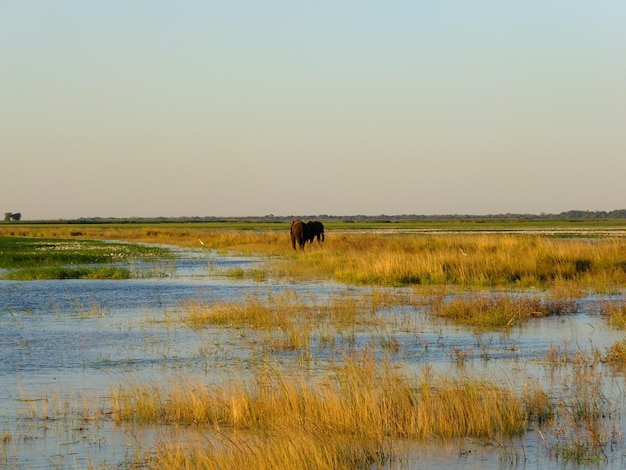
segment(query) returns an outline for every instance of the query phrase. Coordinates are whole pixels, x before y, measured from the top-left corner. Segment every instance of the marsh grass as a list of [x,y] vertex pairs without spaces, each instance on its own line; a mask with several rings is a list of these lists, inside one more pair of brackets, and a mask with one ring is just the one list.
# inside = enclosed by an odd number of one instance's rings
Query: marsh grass
[[226,301],[213,303],[194,300],[194,299],[181,302],[180,307],[182,320],[194,328],[198,329],[210,326],[226,326],[238,328],[249,327],[262,329],[267,328],[289,328],[293,326],[296,319],[305,319],[314,313],[315,306],[297,298],[294,292],[288,290],[284,295],[270,295],[264,301],[253,296],[239,301]]
[[290,246],[288,224],[281,230],[248,230],[212,229],[203,224],[169,225],[103,225],[90,226],[49,226],[39,225],[0,226],[0,233],[36,237],[65,237],[76,241],[86,238],[108,239],[196,247],[227,253],[263,255],[274,261],[265,271],[239,274],[256,278],[277,277],[319,279],[332,279],[346,283],[397,286],[417,285],[477,287],[529,287],[607,290],[624,285],[626,278],[626,240],[619,238],[596,238],[592,240],[573,238],[561,238],[539,233],[535,235],[510,233],[446,233],[438,234],[351,232],[329,232],[324,246],[310,245],[304,253],[294,253]]
[[482,295],[461,296],[447,300],[443,297],[434,298],[430,303],[430,312],[434,316],[479,329],[500,329],[521,325],[529,319],[556,315],[568,315],[576,312],[576,302],[565,299],[546,299],[538,297],[502,294],[503,295]]
[[[355,294],[344,292],[330,296],[327,305],[298,297],[292,290],[280,295],[271,295],[265,300],[253,297],[238,301],[210,303],[196,300],[190,300],[180,303],[180,319],[196,329],[212,326],[223,326],[237,328],[276,329],[284,331],[293,339],[302,338],[316,329],[323,331],[332,328],[338,331],[359,326],[388,327],[397,317],[385,314],[404,308],[413,316],[425,311],[436,317],[481,330],[507,329],[514,326],[520,326],[530,319],[558,315],[569,315],[576,312],[578,306],[573,299],[504,294],[461,296],[450,296],[443,292],[420,295],[419,291],[394,291],[379,288],[367,293]],[[399,350],[399,343],[387,335],[387,339],[381,339],[381,345],[388,350]]]
[[619,370],[626,370],[626,340],[620,340],[610,345],[604,357],[604,362],[613,367]]
[[13,280],[26,280],[77,279],[106,279],[115,280],[130,279],[132,276],[129,270],[124,268],[106,267],[89,268],[71,267],[47,267],[43,268],[29,268],[13,270],[4,277]]
[[331,295],[327,303],[321,303],[312,298],[303,297],[294,291],[287,290],[280,294],[270,294],[264,299],[254,296],[235,301],[208,302],[191,299],[179,303],[180,319],[194,328],[198,329],[210,326],[225,326],[237,328],[246,327],[260,329],[283,329],[288,330],[294,327],[306,327],[319,326],[323,323],[338,326],[371,325],[385,325],[387,320],[380,318],[379,313],[395,307],[413,307],[421,304],[421,300],[408,292],[394,292],[383,289],[374,289],[370,292],[356,293],[343,292]]
[[267,274],[280,277],[319,279],[329,278],[342,282],[357,284],[400,286],[413,285],[483,287],[531,287],[604,290],[613,286],[623,285],[626,280],[626,242],[621,239],[597,239],[592,242],[577,239],[563,240],[541,235],[499,234],[448,234],[436,235],[352,233],[342,233],[329,237],[322,249],[311,249],[300,255],[289,251],[288,239],[279,235],[257,234],[258,239],[253,241],[255,234],[246,233],[243,240],[220,238],[228,249],[265,253],[282,259],[274,264]]
[[167,256],[167,249],[130,244],[83,240],[0,237],[0,268],[5,270],[4,278],[16,280],[75,279],[129,279],[133,273],[127,266],[112,266],[112,264],[126,263],[133,259],[148,260],[154,262]]
[[[195,329],[218,327],[241,329],[251,329],[261,332],[260,343],[266,351],[304,351],[307,359],[311,357],[311,343],[317,335],[319,347],[330,346],[334,348],[341,337],[345,339],[344,343],[350,347],[354,346],[355,339],[354,334],[359,329],[381,328],[390,323],[390,320],[379,314],[389,308],[404,307],[408,303],[412,305],[417,301],[407,293],[392,294],[375,288],[371,293],[353,294],[343,292],[331,296],[326,302],[319,302],[288,290],[278,295],[272,294],[263,299],[253,296],[238,301],[207,302],[194,299],[184,301],[179,304],[178,319]],[[380,338],[380,345],[385,351],[398,352],[400,344],[393,334],[388,333]]]
[[[435,374],[429,368],[416,376],[408,376],[388,364],[375,361],[365,352],[357,359],[349,359],[332,374],[318,380],[292,376],[276,370],[265,370],[250,381],[237,380],[222,386],[208,385],[195,381],[166,384],[143,383],[120,385],[111,392],[112,413],[118,423],[128,422],[158,424],[192,425],[212,430],[228,437],[219,444],[188,449],[178,446],[165,446],[155,458],[160,468],[202,464],[209,468],[234,468],[251,461],[265,468],[289,454],[290,468],[359,468],[374,464],[380,465],[389,459],[393,440],[406,438],[422,441],[435,438],[474,437],[490,438],[520,436],[535,417],[546,415],[546,395],[538,388],[520,395],[489,378],[464,376],[459,378]],[[249,449],[242,458],[241,448]]]
[[541,236],[499,234],[495,235],[455,234],[438,235],[380,234],[344,234],[335,242],[341,249],[327,249],[318,257],[323,257],[323,263],[318,261],[317,265],[326,270],[331,270],[335,279],[346,282],[365,284],[409,285],[413,284],[434,285],[450,285],[484,287],[511,286],[522,287],[538,286],[549,287],[566,284],[596,287],[619,284],[625,279],[623,250],[624,242],[620,240],[596,240],[592,243],[581,240],[564,240]]
[[[553,399],[553,414],[550,418],[549,431],[554,440],[551,451],[557,460],[577,464],[598,464],[607,460],[606,450],[616,443],[622,440],[621,432],[616,422],[617,417],[614,403],[604,393],[603,364],[621,368],[621,355],[626,347],[619,342],[611,346],[604,355],[596,348],[586,349],[579,347],[571,348],[569,344],[552,345],[546,355],[546,366],[563,372],[561,388],[571,392]],[[616,362],[612,363],[614,357]]]
[[[411,376],[400,368],[375,360],[366,352],[309,376],[310,368],[282,370],[258,369],[250,380],[239,379],[213,386],[190,378],[164,383],[149,382],[127,383],[113,389],[107,413],[85,406],[79,415],[91,420],[112,419],[120,425],[134,423],[198,430],[203,436],[198,443],[158,441],[156,452],[147,451],[140,461],[153,468],[284,468],[287,461],[294,468],[380,468],[395,458],[394,443],[404,439],[414,442],[464,438],[497,439],[520,436],[532,426],[548,427],[555,442],[556,458],[577,463],[596,463],[603,459],[605,446],[617,438],[608,402],[601,389],[597,366],[602,363],[619,369],[625,345],[616,342],[603,355],[553,346],[544,360],[549,367],[569,375],[571,381],[563,384],[564,397],[548,395],[539,385],[525,385],[522,391],[487,376],[477,376],[466,366],[467,352],[453,345],[450,350],[458,366],[457,375],[435,374],[428,368]],[[228,275],[243,278],[287,277],[297,279],[332,279],[348,283],[411,287],[404,289],[374,289],[368,294],[339,294],[322,303],[290,293],[259,298],[255,296],[236,302],[211,303],[195,300],[180,303],[177,319],[193,328],[222,327],[257,330],[272,350],[309,350],[313,333],[318,334],[318,345],[354,354],[358,328],[374,329],[372,349],[379,347],[390,357],[402,349],[385,313],[405,308],[414,317],[424,312],[480,330],[507,329],[533,318],[574,313],[578,307],[572,299],[588,289],[609,290],[624,286],[626,267],[623,239],[574,240],[521,234],[415,234],[333,233],[322,247],[315,246],[304,253],[294,253],[288,242],[288,230],[260,232],[161,226],[125,228],[101,226],[81,228],[68,235],[65,228],[42,229],[38,236],[69,236],[77,238],[102,238],[201,247],[221,252],[268,255],[267,268],[258,273],[241,270]],[[47,423],[69,416],[65,403],[50,400],[28,402],[28,419],[37,415]],[[531,286],[548,290],[548,296],[478,293],[485,287],[524,289]],[[604,311],[616,327],[623,328],[624,308],[618,304]]]
[[606,316],[607,319],[611,326],[616,329],[622,330],[626,329],[626,302],[621,301],[617,303],[609,302],[604,303],[601,309],[601,313]]
[[[591,463],[597,464],[607,460],[606,447],[621,440],[621,436],[612,418],[614,411],[610,407],[609,402],[602,389],[602,380],[596,368],[592,367],[575,367],[571,381],[572,393],[569,397],[559,399],[556,403],[555,421],[550,431],[556,440],[554,449],[557,459],[578,464]],[[593,363],[587,360],[587,364]]]

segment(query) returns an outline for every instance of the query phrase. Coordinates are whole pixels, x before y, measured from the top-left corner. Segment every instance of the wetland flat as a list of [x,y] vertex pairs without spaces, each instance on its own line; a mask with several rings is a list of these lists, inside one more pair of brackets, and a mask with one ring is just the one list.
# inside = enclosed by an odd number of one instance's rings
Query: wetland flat
[[[197,248],[175,249],[158,275],[118,280],[85,279],[32,281],[0,280],[0,431],[3,435],[0,468],[174,468],[171,445],[193,453],[195,444],[206,450],[227,447],[228,440],[253,452],[255,426],[239,429],[228,423],[213,424],[162,419],[170,411],[164,407],[155,418],[142,418],[142,411],[120,400],[134,387],[148,391],[171,403],[178,386],[205,388],[217,396],[242,386],[258,400],[263,394],[255,388],[269,377],[299,383],[303,394],[311,383],[317,397],[333,390],[333,381],[355,363],[374,366],[372,382],[390,379],[377,375],[388,369],[394,384],[408,380],[408,390],[417,390],[427,377],[437,389],[445,388],[439,379],[473,385],[475,378],[524,402],[521,429],[504,436],[498,424],[485,433],[468,432],[464,435],[417,437],[387,428],[366,461],[369,468],[623,468],[624,463],[624,369],[611,363],[609,351],[624,339],[624,331],[609,314],[623,308],[623,289],[615,285],[603,292],[532,287],[512,288],[407,285],[398,287],[345,284],[330,280],[253,274],[277,260]],[[517,324],[513,315],[505,328],[488,328],[464,325],[436,314],[443,305],[479,298],[531,298],[539,302],[567,301],[568,311],[550,315],[535,315]],[[532,403],[528,394],[544,392],[551,410],[542,418],[528,412]],[[197,457],[192,467],[219,468]],[[328,433],[326,439],[344,440],[349,429],[341,434]],[[351,432],[361,435],[357,419]]]

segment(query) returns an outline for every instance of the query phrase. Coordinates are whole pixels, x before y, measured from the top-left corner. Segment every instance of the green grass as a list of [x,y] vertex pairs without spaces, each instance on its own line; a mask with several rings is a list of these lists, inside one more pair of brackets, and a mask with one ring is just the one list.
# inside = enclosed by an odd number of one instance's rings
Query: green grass
[[135,259],[152,260],[156,262],[169,255],[167,249],[124,243],[117,243],[89,240],[13,237],[0,236],[0,267],[4,272],[1,277],[5,279],[26,280],[57,279],[126,279],[132,276],[129,266],[119,266],[119,264]]

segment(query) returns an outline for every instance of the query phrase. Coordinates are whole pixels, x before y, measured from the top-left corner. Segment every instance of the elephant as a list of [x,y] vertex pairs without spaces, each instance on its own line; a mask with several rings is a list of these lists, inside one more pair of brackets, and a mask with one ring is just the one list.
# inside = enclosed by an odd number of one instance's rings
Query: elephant
[[295,251],[296,249],[296,242],[297,242],[301,250],[304,250],[304,247],[307,240],[307,224],[303,223],[300,219],[296,219],[291,223],[290,233],[292,246]]
[[308,241],[312,243],[316,237],[319,243],[325,240],[323,224],[319,221],[303,222],[299,219],[295,219],[291,224],[290,233],[292,246],[295,251],[297,242],[301,250],[304,250],[305,245]]
[[306,224],[305,236],[306,240],[312,243],[315,237],[316,239],[317,237],[318,243],[325,241],[324,228],[322,222],[316,221],[311,221]]

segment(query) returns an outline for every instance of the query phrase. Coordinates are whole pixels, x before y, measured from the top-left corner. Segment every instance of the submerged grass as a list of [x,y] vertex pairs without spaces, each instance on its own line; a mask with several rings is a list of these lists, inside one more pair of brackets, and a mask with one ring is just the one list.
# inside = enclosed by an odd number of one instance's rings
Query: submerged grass
[[241,300],[233,301],[207,302],[194,299],[184,301],[179,304],[181,320],[196,329],[212,326],[225,326],[239,328],[245,327],[261,329],[284,329],[296,326],[304,327],[308,325],[327,323],[335,325],[381,325],[386,321],[376,316],[379,312],[395,307],[418,307],[422,302],[416,295],[405,292],[394,292],[384,289],[374,289],[369,292],[363,292],[358,294],[342,293],[331,295],[327,302],[322,303],[300,296],[294,291],[288,290],[281,294],[271,294],[264,299],[253,296]]

